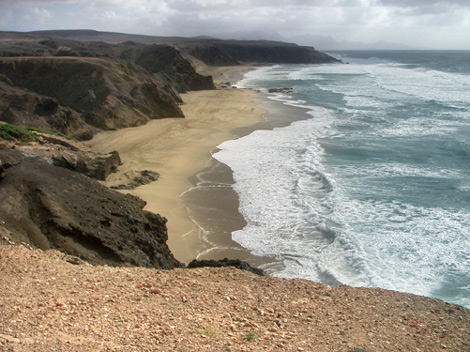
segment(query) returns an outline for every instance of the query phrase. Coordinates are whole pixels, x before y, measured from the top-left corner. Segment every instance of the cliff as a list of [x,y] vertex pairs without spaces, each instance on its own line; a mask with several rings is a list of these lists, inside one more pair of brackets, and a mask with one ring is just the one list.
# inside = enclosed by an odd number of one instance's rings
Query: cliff
[[[94,168],[88,166],[96,162],[105,174],[109,164],[116,166],[118,160],[114,154],[101,158],[92,152],[86,152],[48,142],[39,145],[19,146],[13,150],[0,150],[0,242],[23,243],[42,249],[55,249],[95,264],[122,265],[133,265],[166,269],[184,266],[174,258],[166,244],[167,238],[166,219],[158,215],[143,210],[145,202],[136,197],[119,193],[111,190],[86,175]],[[91,175],[100,179],[104,173],[91,171]]]
[[[190,38],[184,37],[166,37],[135,35],[121,33],[103,32],[88,30],[50,30],[25,33],[0,33],[0,37],[31,41],[39,38],[56,43],[55,46],[77,47],[73,40],[82,43],[80,47],[73,50],[74,55],[82,55],[88,50],[86,46],[98,47],[102,54],[106,47],[118,43],[135,43],[167,45],[175,47],[186,57],[190,59],[194,58],[201,61],[207,65],[218,66],[226,66],[237,65],[241,63],[276,63],[313,64],[338,62],[338,60],[326,54],[319,52],[312,47],[300,46],[296,44],[276,41],[254,40],[228,40],[210,39],[199,37]],[[21,54],[21,50],[14,46],[9,46],[7,53]],[[37,46],[31,49],[37,53],[45,51],[43,47]],[[110,56],[109,50],[105,55]],[[60,42],[69,44],[56,44]]]
[[[147,45],[130,41],[120,44],[77,41],[67,39],[36,36],[15,35],[0,41],[0,120],[13,124],[56,129],[63,133],[83,140],[89,139],[98,131],[141,125],[152,119],[171,117],[184,117],[178,105],[182,103],[179,93],[190,90],[215,89],[212,78],[199,75],[192,66],[174,47],[167,45]],[[8,35],[0,32],[0,37]]]
[[98,58],[52,57],[27,57],[23,58],[0,58],[0,72],[3,79],[0,83],[0,119],[11,124],[51,128],[80,139],[89,139],[99,129],[113,129],[140,125],[151,119],[167,117],[184,117],[178,105],[181,101],[178,95],[171,89],[152,77],[142,68],[129,64],[122,64]]
[[300,46],[290,43],[267,41],[249,41],[219,40],[194,41],[190,41],[177,44],[177,47],[182,51],[202,61],[208,65],[221,66],[227,66],[236,65],[241,63],[272,64],[318,64],[339,62],[338,60],[326,54],[320,52],[311,47]]
[[[131,40],[126,40],[126,35],[122,36],[122,42],[116,43],[112,42],[94,41],[98,36],[90,35],[89,40],[70,40],[67,35],[63,37],[55,36],[52,31],[51,36],[16,34],[10,35],[0,32],[0,38],[4,38],[0,45],[0,57],[25,57],[29,56],[54,57],[67,57],[100,58],[110,61],[136,65],[146,69],[148,73],[153,74],[156,81],[164,77],[165,83],[176,88],[180,93],[190,90],[215,89],[211,78],[199,75],[188,61],[174,47],[163,42],[146,44]],[[95,33],[90,30],[83,33]]]

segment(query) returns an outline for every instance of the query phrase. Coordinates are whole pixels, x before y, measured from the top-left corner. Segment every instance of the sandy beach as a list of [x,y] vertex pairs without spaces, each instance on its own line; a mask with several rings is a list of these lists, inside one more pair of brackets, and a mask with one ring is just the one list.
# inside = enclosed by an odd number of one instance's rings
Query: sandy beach
[[[265,111],[257,107],[260,103],[254,91],[228,88],[215,90],[191,92],[182,96],[185,103],[182,108],[186,118],[171,118],[151,121],[143,126],[99,133],[87,144],[94,149],[103,152],[115,150],[119,151],[123,164],[117,173],[110,176],[106,182],[108,186],[119,184],[133,176],[136,171],[147,170],[158,172],[160,176],[159,180],[131,191],[125,191],[144,199],[147,203],[146,209],[163,215],[168,219],[169,247],[177,259],[186,263],[197,257],[207,246],[202,243],[200,229],[190,218],[186,207],[179,196],[195,185],[195,176],[201,171],[212,166],[214,162],[211,156],[211,151],[224,141],[238,137],[234,130],[253,125],[263,120]],[[215,82],[225,82],[242,77],[241,73],[248,68],[227,69],[217,68],[215,72],[217,76]]]

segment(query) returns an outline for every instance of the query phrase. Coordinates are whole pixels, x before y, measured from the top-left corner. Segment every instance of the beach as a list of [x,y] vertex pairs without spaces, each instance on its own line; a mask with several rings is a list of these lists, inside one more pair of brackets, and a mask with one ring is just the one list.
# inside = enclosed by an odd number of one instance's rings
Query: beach
[[[196,185],[196,176],[203,170],[212,168],[215,163],[211,156],[211,152],[224,141],[236,138],[252,129],[252,126],[264,120],[265,110],[258,107],[260,101],[255,92],[250,90],[233,89],[229,87],[215,90],[190,92],[182,95],[184,103],[181,107],[186,118],[172,118],[153,120],[143,126],[99,133],[87,144],[95,150],[101,152],[118,150],[123,164],[116,173],[109,176],[106,182],[108,186],[120,184],[133,176],[137,171],[148,170],[159,173],[159,180],[132,190],[123,191],[137,196],[148,202],[145,209],[166,216],[169,235],[168,245],[177,259],[186,263],[196,258],[201,253],[207,250],[209,245],[202,240],[200,228],[189,216],[188,211],[180,196]],[[248,67],[224,69],[220,68],[215,69],[216,82],[225,82],[239,79]],[[238,227],[243,226],[243,217],[237,216],[232,226]],[[233,196],[229,205],[236,214],[237,198]],[[240,255],[246,259],[247,253],[241,255],[238,251],[231,256]],[[237,245],[234,243],[227,243],[228,248]],[[221,240],[231,242],[230,237]],[[230,256],[230,252],[223,255]]]

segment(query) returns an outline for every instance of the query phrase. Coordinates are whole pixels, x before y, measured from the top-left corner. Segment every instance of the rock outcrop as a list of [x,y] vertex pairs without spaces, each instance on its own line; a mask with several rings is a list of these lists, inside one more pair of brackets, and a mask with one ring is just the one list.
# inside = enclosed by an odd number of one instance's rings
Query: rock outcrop
[[261,269],[252,267],[251,265],[246,262],[237,259],[233,260],[227,259],[229,258],[225,258],[221,260],[194,260],[189,263],[187,267],[190,268],[200,268],[205,267],[218,268],[222,268],[233,267],[242,270],[248,271],[260,276],[265,276],[264,271]]
[[126,195],[110,190],[96,181],[82,174],[52,164],[43,158],[30,156],[19,150],[0,150],[0,223],[2,227],[2,239],[12,242],[26,243],[41,249],[53,248],[96,264],[121,265],[134,265],[167,269],[184,266],[174,258],[166,244],[167,238],[166,219],[160,216],[143,210],[145,202],[134,196]]
[[160,175],[156,172],[148,170],[142,170],[140,171],[132,171],[128,173],[123,173],[123,178],[127,178],[126,182],[119,184],[110,186],[111,189],[125,190],[131,190],[136,188],[142,185],[145,185],[158,180]]
[[86,58],[30,57],[26,58],[0,58],[0,69],[3,79],[0,84],[0,119],[11,124],[49,128],[55,129],[63,133],[81,139],[89,139],[97,131],[101,129],[108,130],[145,124],[150,119],[169,117],[184,117],[178,105],[182,101],[177,94],[160,81],[153,78],[147,71],[132,64],[121,64],[102,59]]

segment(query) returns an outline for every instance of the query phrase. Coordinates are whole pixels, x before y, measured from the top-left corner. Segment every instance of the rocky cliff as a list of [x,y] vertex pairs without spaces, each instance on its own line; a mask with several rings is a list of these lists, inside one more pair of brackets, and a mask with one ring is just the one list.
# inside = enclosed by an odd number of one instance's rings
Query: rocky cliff
[[0,73],[1,77],[0,88],[0,119],[11,124],[51,128],[80,139],[89,139],[98,129],[113,129],[143,124],[150,119],[168,117],[184,117],[178,105],[181,101],[177,94],[160,81],[155,79],[142,68],[131,64],[125,64],[97,58],[53,57],[27,57],[23,58],[0,58]]
[[178,105],[182,103],[179,93],[190,90],[215,89],[212,78],[199,75],[189,62],[173,47],[168,45],[144,44],[129,41],[119,44],[80,41],[58,38],[19,35],[2,39],[0,45],[0,120],[13,124],[51,128],[80,139],[89,139],[98,131],[141,125],[152,119],[168,117],[184,117]]
[[[75,55],[84,56],[89,55],[90,47],[95,54],[109,57],[115,55],[109,48],[114,43],[133,43],[137,45],[144,45],[138,43],[167,45],[177,48],[185,57],[198,59],[208,65],[223,66],[236,65],[242,63],[276,63],[309,64],[338,62],[338,60],[311,47],[300,46],[296,44],[276,41],[257,40],[253,41],[243,40],[223,40],[198,37],[191,38],[175,37],[163,37],[136,35],[117,33],[77,30],[66,30],[58,31],[53,30],[25,33],[3,33],[3,37],[8,38],[14,37],[20,40],[31,42],[43,38],[42,43],[53,47],[63,55]],[[4,55],[27,55],[24,50],[14,45],[4,49]],[[51,51],[43,46],[38,44],[30,49],[36,54],[44,55],[44,51]],[[78,47],[73,40],[81,43]]]
[[177,44],[179,49],[200,60],[209,65],[220,66],[225,66],[236,65],[242,63],[283,64],[315,64],[339,62],[338,60],[326,54],[320,52],[311,47],[305,47],[290,43],[267,41],[253,41],[217,40],[196,41],[190,41]]
[[57,145],[49,143],[46,147],[21,147],[17,150],[0,150],[0,242],[25,243],[44,250],[53,248],[96,264],[121,265],[133,265],[166,269],[184,266],[174,258],[166,244],[167,238],[166,219],[158,215],[143,210],[145,203],[137,197],[126,195],[110,190],[91,178],[84,175],[86,169],[73,171],[72,163],[57,162],[63,155],[65,160],[73,155],[80,158],[72,149],[57,150],[48,154],[46,150],[56,149]]

